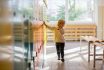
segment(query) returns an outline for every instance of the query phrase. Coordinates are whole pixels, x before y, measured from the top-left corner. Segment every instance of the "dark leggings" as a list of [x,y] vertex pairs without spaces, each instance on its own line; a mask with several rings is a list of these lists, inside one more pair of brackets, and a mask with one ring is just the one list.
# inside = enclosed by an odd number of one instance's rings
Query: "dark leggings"
[[[25,56],[27,59],[28,57],[28,52],[30,51],[30,55],[32,59],[33,51],[33,43],[31,42],[32,43],[25,42],[24,45],[25,51],[26,49]],[[30,50],[29,49],[30,46]]]
[[56,46],[57,54],[58,57],[59,59],[61,54],[61,58],[64,59],[64,49],[65,43],[56,43]]

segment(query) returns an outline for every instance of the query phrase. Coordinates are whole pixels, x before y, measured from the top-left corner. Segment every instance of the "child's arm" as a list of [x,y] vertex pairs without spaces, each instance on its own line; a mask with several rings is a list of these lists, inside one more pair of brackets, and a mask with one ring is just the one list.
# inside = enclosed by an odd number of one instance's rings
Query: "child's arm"
[[44,22],[43,23],[48,29],[53,30],[56,28],[48,25]]

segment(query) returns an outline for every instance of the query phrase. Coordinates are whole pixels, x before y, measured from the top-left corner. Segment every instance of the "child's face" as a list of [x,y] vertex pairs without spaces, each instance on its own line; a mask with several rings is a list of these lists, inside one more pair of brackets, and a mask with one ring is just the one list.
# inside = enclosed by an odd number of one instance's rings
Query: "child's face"
[[65,23],[61,23],[57,26],[59,26],[59,28],[63,28]]
[[59,28],[63,28],[63,27],[65,23],[65,21],[63,20],[59,20],[58,22],[58,26]]

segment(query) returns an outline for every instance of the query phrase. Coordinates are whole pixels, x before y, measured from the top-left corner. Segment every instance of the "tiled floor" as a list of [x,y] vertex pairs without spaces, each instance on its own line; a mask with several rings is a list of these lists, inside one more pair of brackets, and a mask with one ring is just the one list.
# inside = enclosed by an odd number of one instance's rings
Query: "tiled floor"
[[[99,70],[104,70],[104,63],[103,65],[102,61],[96,61],[96,68],[94,69],[93,66],[93,60],[91,57],[91,61],[89,64],[87,60],[88,59],[87,54],[88,54],[87,49],[87,42],[84,42],[81,44],[82,48],[83,46],[82,51],[80,55],[80,43],[77,41],[68,41],[70,42],[66,42],[65,49],[65,61],[63,64],[61,61],[57,60],[56,50],[55,46],[53,42],[48,42],[47,45],[46,59],[45,66],[43,70]],[[97,48],[99,53],[99,51],[100,51],[102,50],[98,50],[101,48]]]

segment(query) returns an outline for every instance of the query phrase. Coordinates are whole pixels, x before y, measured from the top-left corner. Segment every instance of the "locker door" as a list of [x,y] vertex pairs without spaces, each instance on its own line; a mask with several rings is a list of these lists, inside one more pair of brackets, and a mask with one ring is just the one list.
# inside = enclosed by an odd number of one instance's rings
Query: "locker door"
[[5,22],[0,22],[0,70],[12,70],[13,66],[13,47],[12,49],[13,44],[12,46],[13,40],[12,31],[12,27],[11,23]]
[[8,1],[10,0],[0,0],[0,70],[12,70],[13,66],[13,51],[12,44],[13,40],[12,31],[12,24],[9,22],[8,22],[7,18],[9,17],[10,13],[9,11],[10,9],[8,5]]

